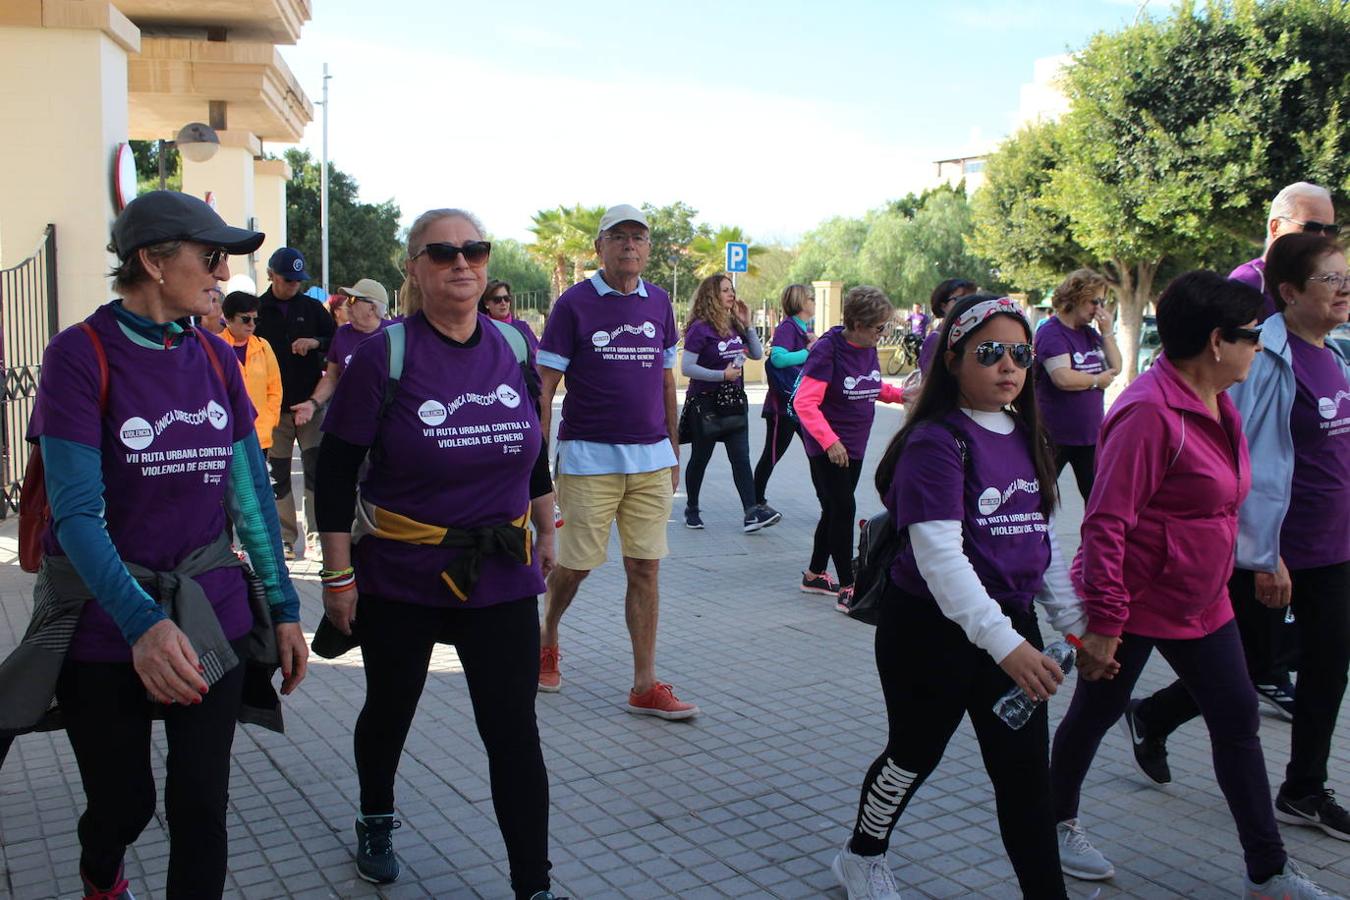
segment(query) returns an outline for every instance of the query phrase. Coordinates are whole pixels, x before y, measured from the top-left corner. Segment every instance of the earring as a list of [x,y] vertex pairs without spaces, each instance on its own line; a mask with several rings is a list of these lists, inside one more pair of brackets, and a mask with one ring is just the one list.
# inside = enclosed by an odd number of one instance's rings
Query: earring
[[161,286],[162,285],[166,282],[164,282],[164,278],[162,277],[163,276],[159,277],[158,282]]
[[1221,353],[1216,349],[1214,356],[1216,362],[1222,362]]

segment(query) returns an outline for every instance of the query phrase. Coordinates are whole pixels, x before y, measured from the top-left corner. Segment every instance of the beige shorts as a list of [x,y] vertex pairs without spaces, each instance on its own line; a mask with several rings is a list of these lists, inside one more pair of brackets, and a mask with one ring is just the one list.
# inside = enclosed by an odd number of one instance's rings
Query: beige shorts
[[622,556],[637,559],[662,559],[668,554],[667,531],[673,500],[670,468],[636,474],[558,475],[555,480],[556,498],[565,524],[557,532],[557,562],[564,567],[579,571],[590,571],[606,561],[612,522],[617,522]]

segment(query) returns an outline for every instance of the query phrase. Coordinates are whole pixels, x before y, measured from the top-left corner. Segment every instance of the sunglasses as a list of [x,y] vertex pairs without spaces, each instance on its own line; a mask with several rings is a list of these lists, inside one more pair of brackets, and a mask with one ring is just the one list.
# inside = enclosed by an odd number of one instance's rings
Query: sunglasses
[[258,318],[258,315],[245,315],[241,314],[236,317],[242,324],[252,324],[256,322]]
[[207,273],[213,273],[228,255],[228,251],[220,247],[216,247],[208,250],[200,255],[206,267]]
[[1335,223],[1323,223],[1316,221],[1302,221],[1287,217],[1279,217],[1285,220],[1300,226],[1303,232],[1315,234],[1320,233],[1329,236],[1335,236],[1339,234],[1340,229],[1340,225]]
[[1031,363],[1034,357],[1033,345],[1026,343],[1007,343],[991,341],[985,341],[976,346],[974,350],[974,358],[981,366],[989,367],[998,363],[1006,353],[1019,368],[1026,369]]
[[495,295],[487,298],[488,302],[511,302],[512,298],[509,294],[503,294],[501,295]]
[[457,255],[462,255],[469,266],[482,266],[487,262],[491,248],[491,243],[486,241],[467,241],[462,246],[444,242],[434,242],[426,244],[419,253],[413,256],[414,260],[424,254],[436,265],[450,265]]
[[1254,344],[1259,342],[1261,334],[1262,326],[1258,325],[1256,328],[1232,327],[1223,332],[1224,339],[1231,342],[1242,341],[1246,341]]

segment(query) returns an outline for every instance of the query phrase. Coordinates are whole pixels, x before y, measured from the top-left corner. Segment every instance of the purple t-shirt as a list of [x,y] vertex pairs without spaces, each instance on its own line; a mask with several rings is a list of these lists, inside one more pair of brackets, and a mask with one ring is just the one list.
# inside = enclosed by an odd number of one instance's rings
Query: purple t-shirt
[[1256,258],[1237,267],[1228,275],[1230,279],[1240,281],[1251,286],[1262,292],[1265,299],[1265,304],[1259,318],[1260,322],[1277,312],[1274,296],[1270,289],[1266,284],[1264,275],[1265,261],[1261,258]]
[[363,332],[357,329],[350,323],[340,326],[333,335],[326,358],[327,362],[337,364],[339,375],[344,372],[356,347],[369,338],[382,331],[390,324],[391,320],[380,319],[375,332]]
[[927,336],[924,341],[919,354],[918,366],[921,373],[927,373],[931,364],[937,353],[940,334],[940,329],[935,327]]
[[[420,313],[407,318],[404,368],[393,403],[381,419],[378,414],[388,377],[387,341],[373,339],[358,346],[337,388],[322,428],[355,445],[380,447],[360,488],[362,498],[380,507],[426,524],[464,529],[505,524],[529,511],[530,475],[542,446],[538,418],[512,348],[494,324],[480,313],[478,344],[459,347],[444,339]],[[537,559],[524,566],[503,553],[482,558],[479,578],[467,601],[459,602],[442,581],[441,572],[464,551],[365,536],[356,545],[353,560],[359,591],[393,600],[430,606],[484,607],[540,593],[544,586]]]
[[1066,325],[1056,316],[1052,316],[1034,333],[1036,398],[1048,434],[1058,446],[1084,446],[1096,444],[1104,412],[1104,393],[1099,390],[1065,391],[1055,386],[1043,362],[1057,356],[1068,355],[1072,371],[1093,375],[1106,371],[1107,367],[1101,335],[1093,327],[1073,328]]
[[1290,333],[1289,340],[1296,386],[1290,424],[1294,448],[1294,464],[1290,505],[1281,527],[1280,552],[1288,569],[1304,569],[1341,563],[1350,560],[1350,387],[1338,358],[1330,348],[1318,348]]
[[[225,526],[224,500],[234,443],[252,433],[255,414],[229,345],[199,329],[200,340],[189,335],[172,351],[134,344],[122,331],[108,303],[88,318],[101,340],[108,363],[108,403],[105,417],[99,416],[99,369],[92,344],[85,332],[72,326],[53,338],[44,355],[39,390],[29,429],[30,440],[45,435],[101,449],[107,531],[121,559],[158,571],[172,570],[190,553],[217,540]],[[253,623],[242,569],[228,566],[195,578],[214,607],[227,639],[247,634]],[[127,661],[131,650],[115,623],[96,601],[85,604],[70,650],[71,658],[88,661]],[[43,539],[46,554],[65,555],[51,527]],[[226,379],[223,385],[207,358],[204,340],[216,354]]]
[[[795,352],[807,349],[812,337],[802,326],[795,316],[785,319],[777,325],[772,335],[771,348],[780,348],[787,352]],[[763,409],[763,416],[783,415],[786,411],[785,400],[779,391],[771,389],[766,394]],[[793,382],[802,368],[799,366],[787,367],[789,374],[789,382]],[[766,367],[773,364],[766,362]]]
[[925,313],[920,312],[918,313],[911,313],[907,318],[908,325],[911,333],[922,337],[928,335],[928,330],[930,317]]
[[[811,350],[803,369],[803,377],[826,382],[827,386],[820,409],[827,422],[843,444],[851,460],[861,460],[864,456],[882,383],[876,347],[862,348],[850,344],[843,336],[843,326],[835,326],[822,335]],[[801,431],[806,453],[810,456],[824,455],[825,451],[804,427]]]
[[[1026,613],[1042,586],[1044,573],[1050,562],[1048,525],[1040,507],[1040,489],[1027,438],[1020,426],[1003,436],[973,423],[961,412],[951,413],[947,420],[965,438],[970,461],[964,465],[957,442],[948,429],[930,421],[914,428],[898,461],[891,486],[883,500],[898,529],[925,521],[960,521],[963,525],[963,550],[990,596],[1008,613]],[[918,569],[911,544],[906,543],[891,568],[891,578],[902,589],[917,596],[932,597]]]
[[644,282],[648,295],[600,295],[589,278],[575,285],[558,297],[548,320],[538,349],[569,359],[558,440],[581,440],[610,444],[652,444],[668,439],[664,393],[664,351],[677,345],[679,337],[668,293],[649,282]]
[[[743,338],[734,332],[730,337],[720,335],[704,320],[696,320],[688,327],[684,340],[683,352],[695,354],[697,365],[722,372],[739,356],[743,359],[747,356],[747,348]],[[696,395],[713,391],[721,383],[690,378],[688,393]],[[743,377],[735,382],[743,386]]]

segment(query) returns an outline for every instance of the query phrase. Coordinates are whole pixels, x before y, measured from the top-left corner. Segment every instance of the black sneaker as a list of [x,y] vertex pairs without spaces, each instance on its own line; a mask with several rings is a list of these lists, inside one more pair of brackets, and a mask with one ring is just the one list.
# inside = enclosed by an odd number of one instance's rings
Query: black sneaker
[[355,826],[358,844],[357,853],[357,869],[361,878],[371,883],[382,884],[394,882],[401,874],[401,866],[393,849],[392,832],[401,826],[401,821],[394,818],[393,814],[357,817]]
[[80,874],[84,891],[84,900],[135,900],[124,875],[124,867],[119,865],[117,873],[111,885],[106,888],[99,888],[88,878],[82,868]]
[[751,533],[776,524],[781,518],[781,514],[765,506],[754,506],[744,516],[743,533]]
[[1350,841],[1350,814],[1336,802],[1333,791],[1325,789],[1297,800],[1290,798],[1281,787],[1275,802],[1275,817],[1280,822],[1319,828],[1328,835],[1344,841]]
[[698,510],[686,507],[685,512],[685,527],[691,529],[700,530],[705,527]]
[[570,900],[570,898],[565,896],[556,895],[549,890],[533,893],[529,900]]
[[817,574],[802,572],[801,591],[805,593],[819,594],[832,597],[836,597],[838,593],[838,585],[828,572]]
[[1258,683],[1254,685],[1260,701],[1270,708],[1277,716],[1287,721],[1292,722],[1294,718],[1295,700],[1295,686],[1287,679],[1281,684]]
[[1137,769],[1152,782],[1159,785],[1171,784],[1170,768],[1167,761],[1166,739],[1149,735],[1144,724],[1137,715],[1137,709],[1142,701],[1135,698],[1129,702],[1121,720],[1122,727],[1131,743],[1134,761]]

